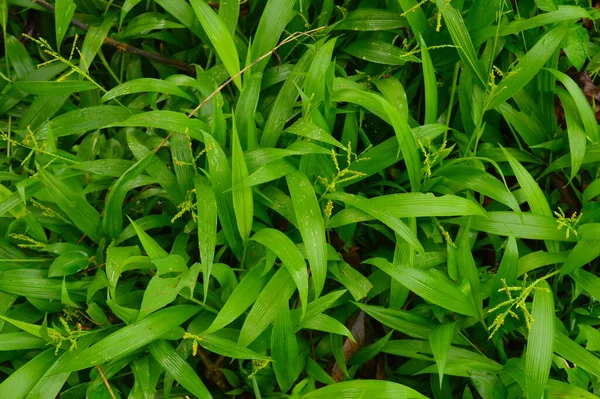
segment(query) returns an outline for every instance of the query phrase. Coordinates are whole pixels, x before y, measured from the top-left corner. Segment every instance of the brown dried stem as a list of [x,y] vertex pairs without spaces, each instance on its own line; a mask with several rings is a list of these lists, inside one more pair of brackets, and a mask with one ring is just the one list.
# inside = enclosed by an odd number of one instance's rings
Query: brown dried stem
[[[111,38],[107,36],[104,41],[104,43],[114,47],[121,51],[126,51],[164,64],[172,66],[189,74],[194,74],[195,70],[192,66],[180,61],[175,60],[156,54],[146,51]],[[32,0],[32,2],[38,4],[50,12],[55,13],[55,7],[44,0]],[[70,23],[87,32],[89,28],[86,24],[74,18],[72,18]]]
[[103,371],[99,365],[96,365],[97,369],[108,391],[111,396],[112,399],[116,399],[116,397],[106,377],[103,372]]

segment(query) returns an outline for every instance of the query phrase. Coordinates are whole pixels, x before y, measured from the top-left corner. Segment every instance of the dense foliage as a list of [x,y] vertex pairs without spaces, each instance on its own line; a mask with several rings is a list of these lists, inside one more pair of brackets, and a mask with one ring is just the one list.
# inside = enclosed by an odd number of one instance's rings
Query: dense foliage
[[3,46],[0,75],[0,398],[298,398],[595,398],[600,392],[600,263],[600,132],[598,125],[600,42],[594,22],[600,17],[593,0],[333,0],[55,0],[0,0]]

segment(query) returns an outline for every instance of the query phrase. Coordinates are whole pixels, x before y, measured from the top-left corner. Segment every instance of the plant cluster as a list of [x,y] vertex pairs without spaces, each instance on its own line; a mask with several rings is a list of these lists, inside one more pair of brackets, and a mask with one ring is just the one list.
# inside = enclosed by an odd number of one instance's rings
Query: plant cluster
[[598,75],[600,71],[599,1],[593,0],[107,0],[0,0],[2,39],[0,63],[0,398],[20,399],[143,398],[291,398],[295,399],[460,398],[597,398],[600,393],[600,147]]

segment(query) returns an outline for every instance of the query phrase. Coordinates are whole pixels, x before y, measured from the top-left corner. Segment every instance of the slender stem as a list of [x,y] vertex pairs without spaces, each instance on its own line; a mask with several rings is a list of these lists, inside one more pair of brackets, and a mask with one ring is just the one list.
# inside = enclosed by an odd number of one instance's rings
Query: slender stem
[[112,399],[116,399],[116,397],[107,379],[104,374],[102,369],[101,369],[100,365],[96,365],[97,369],[108,391],[111,396]]
[[98,55],[102,62],[105,67],[108,71],[111,76],[119,85],[122,83],[121,81],[116,75],[108,63],[106,59],[103,54],[102,50],[98,50]]
[[[451,119],[454,99],[457,83],[460,66],[460,62],[457,62],[455,66],[452,83],[452,87],[450,95],[448,110],[446,121],[446,127],[449,128]],[[443,142],[446,142],[447,138],[448,130],[445,130],[443,138]]]
[[256,380],[254,376],[252,376],[253,386],[253,388],[256,399],[262,399],[261,393]]

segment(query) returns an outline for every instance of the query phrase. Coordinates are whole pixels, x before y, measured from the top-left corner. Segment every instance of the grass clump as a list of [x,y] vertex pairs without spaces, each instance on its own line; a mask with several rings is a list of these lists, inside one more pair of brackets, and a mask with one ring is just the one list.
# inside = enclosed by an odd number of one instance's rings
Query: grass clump
[[420,398],[593,398],[600,393],[600,280],[598,273],[600,250],[600,168],[598,119],[600,44],[595,24],[600,16],[596,1],[364,0],[259,0],[255,1],[153,0],[145,1],[21,0],[0,2],[3,48],[0,64],[0,398]]

